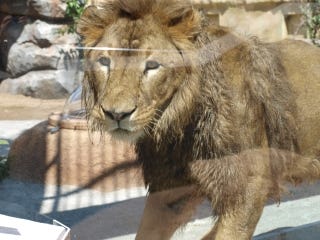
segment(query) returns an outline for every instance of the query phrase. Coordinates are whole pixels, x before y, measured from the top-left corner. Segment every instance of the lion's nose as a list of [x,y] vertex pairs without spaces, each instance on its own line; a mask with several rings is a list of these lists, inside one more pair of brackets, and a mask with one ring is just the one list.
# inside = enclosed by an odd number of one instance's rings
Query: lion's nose
[[129,111],[123,112],[118,112],[114,110],[105,110],[103,107],[102,109],[105,115],[106,116],[113,120],[117,121],[121,121],[130,116],[135,112],[136,108],[133,109]]

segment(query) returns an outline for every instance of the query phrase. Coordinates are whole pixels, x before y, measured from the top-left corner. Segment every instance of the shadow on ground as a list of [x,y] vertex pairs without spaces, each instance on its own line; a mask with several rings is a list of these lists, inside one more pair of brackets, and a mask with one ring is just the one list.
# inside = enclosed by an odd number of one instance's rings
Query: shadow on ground
[[[37,221],[50,223],[53,218],[71,227],[72,240],[96,240],[107,239],[136,233],[143,210],[145,190],[141,188],[131,189],[108,193],[102,193],[98,191],[84,189],[76,191],[75,187],[61,186],[58,192],[56,186],[45,186],[41,184],[35,184],[16,181],[8,179],[0,183],[0,214],[4,214],[16,217],[24,218]],[[277,229],[269,233],[263,234],[255,237],[255,240],[274,240],[278,239],[287,240],[311,240],[319,239],[320,234],[319,223],[316,225],[308,225],[296,228]],[[199,209],[194,219],[202,219],[210,216],[210,206],[206,201]],[[305,188],[297,190],[299,196],[309,191]],[[305,234],[307,230],[309,238],[297,238],[300,234]],[[319,190],[319,187],[313,186],[308,186],[310,189],[315,188]],[[318,238],[310,238],[310,236],[318,236]],[[57,191],[60,195],[56,195]],[[71,192],[75,194],[67,194]]]
[[[12,216],[43,222],[51,223],[53,218],[71,227],[71,240],[95,240],[108,239],[126,235],[132,235],[120,239],[131,239],[138,227],[144,206],[146,191],[143,187],[130,188],[130,184],[134,179],[125,173],[124,190],[103,191],[83,188],[91,185],[82,184],[81,187],[74,187],[63,184],[62,173],[68,181],[69,174],[76,174],[74,180],[83,180],[80,174],[85,170],[89,170],[93,176],[101,176],[100,178],[87,178],[95,180],[92,186],[98,185],[104,181],[107,176],[100,171],[100,175],[92,174],[96,165],[101,166],[106,162],[105,158],[96,164],[91,161],[81,169],[78,162],[65,161],[66,166],[63,172],[61,157],[58,150],[61,146],[61,137],[55,142],[59,147],[49,163],[43,161],[48,154],[45,146],[40,145],[39,141],[45,144],[53,135],[44,131],[45,125],[40,125],[38,136],[36,131],[26,135],[20,157],[21,161],[17,163],[17,167],[26,164],[24,176],[39,179],[40,184],[30,183],[11,179],[7,179],[0,184],[0,213]],[[254,240],[274,240],[278,239],[287,240],[313,240],[320,239],[319,224],[308,225],[295,228],[277,229],[268,233],[256,236]],[[297,188],[288,187],[289,194],[281,200],[284,202],[320,195],[320,182],[313,185],[303,185]],[[206,201],[199,209],[194,219],[202,219],[210,217],[211,213],[210,205]],[[43,184],[47,179],[50,167],[57,170],[53,172],[55,185]],[[112,189],[119,186],[119,178],[112,176],[112,181],[102,188],[106,190],[111,185]],[[77,157],[83,150],[80,137],[74,137],[79,148]],[[31,162],[38,158],[37,164],[30,164],[25,160],[27,155]],[[34,158],[27,152],[28,148],[33,148]],[[8,153],[8,146],[3,145],[3,153]],[[199,239],[200,234],[193,238],[177,238],[180,239]],[[111,151],[116,156],[120,155],[118,151]],[[31,136],[35,136],[36,142],[32,141]],[[123,168],[116,170],[123,174]],[[75,148],[72,143],[68,149]],[[67,153],[64,159],[70,159]],[[210,223],[206,222],[206,227],[210,227]]]
[[302,226],[296,227],[289,227],[276,229],[267,233],[261,234],[255,237],[254,240],[316,240],[320,239],[320,222],[314,222],[316,223],[307,224]]

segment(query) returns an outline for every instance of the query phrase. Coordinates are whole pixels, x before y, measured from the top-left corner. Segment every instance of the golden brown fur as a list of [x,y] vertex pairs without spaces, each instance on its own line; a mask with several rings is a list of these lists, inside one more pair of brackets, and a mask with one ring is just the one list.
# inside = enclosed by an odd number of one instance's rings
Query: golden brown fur
[[[266,44],[253,37],[245,38],[234,34],[230,30],[212,25],[201,13],[190,6],[187,1],[171,0],[110,0],[100,8],[88,7],[79,22],[78,30],[86,47],[85,56],[88,62],[84,82],[83,99],[88,112],[88,117],[92,130],[109,131],[112,136],[135,142],[139,160],[142,166],[146,185],[151,193],[157,194],[163,192],[162,196],[148,198],[144,216],[137,237],[139,239],[169,239],[175,229],[185,222],[189,214],[182,214],[204,196],[211,200],[213,209],[220,218],[214,228],[204,239],[250,239],[266,200],[271,197],[279,199],[282,182],[289,181],[293,183],[320,178],[320,119],[319,74],[320,50],[304,43],[291,41],[272,44]],[[163,215],[162,225],[152,211],[155,207],[169,212]],[[174,196],[166,191],[186,186],[195,186]],[[164,207],[158,202],[164,198]],[[305,60],[296,62],[297,58]]]

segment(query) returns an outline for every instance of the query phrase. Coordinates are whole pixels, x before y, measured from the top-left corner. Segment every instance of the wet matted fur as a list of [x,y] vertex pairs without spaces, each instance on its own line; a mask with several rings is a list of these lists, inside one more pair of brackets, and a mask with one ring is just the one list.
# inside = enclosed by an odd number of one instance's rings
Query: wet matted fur
[[[293,183],[320,178],[320,118],[319,49],[302,42],[289,41],[267,44],[254,37],[239,36],[228,29],[216,26],[186,1],[172,0],[111,0],[98,7],[88,7],[79,21],[78,32],[82,36],[85,48],[86,68],[83,84],[83,98],[88,114],[89,125],[92,130],[107,131],[114,137],[131,141],[135,144],[139,160],[142,166],[145,182],[150,191],[144,216],[137,237],[139,239],[169,239],[175,229],[186,222],[187,217],[183,213],[197,204],[199,198],[206,197],[211,200],[213,209],[219,218],[214,228],[204,239],[250,239],[253,233],[265,202],[270,197],[278,199],[281,192],[281,182],[288,181]],[[184,188],[191,187],[173,196],[167,190]],[[169,213],[164,216],[156,216],[156,208],[161,209]],[[151,196],[162,192],[161,201],[157,201]]]

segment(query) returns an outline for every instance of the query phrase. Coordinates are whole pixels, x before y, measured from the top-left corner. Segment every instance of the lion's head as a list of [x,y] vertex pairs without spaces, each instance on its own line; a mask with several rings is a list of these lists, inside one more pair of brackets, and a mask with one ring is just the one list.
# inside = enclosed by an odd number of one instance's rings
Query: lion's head
[[192,53],[195,49],[194,42],[200,28],[201,22],[200,15],[186,1],[142,0],[133,1],[127,0],[110,0],[100,7],[89,6],[84,12],[78,24],[78,32],[83,38],[83,43],[85,47],[86,68],[83,86],[83,95],[92,129],[109,132],[113,137],[135,140],[147,134],[156,135],[165,132],[175,132],[188,121],[195,105],[194,100],[199,92],[199,86],[197,74]]

